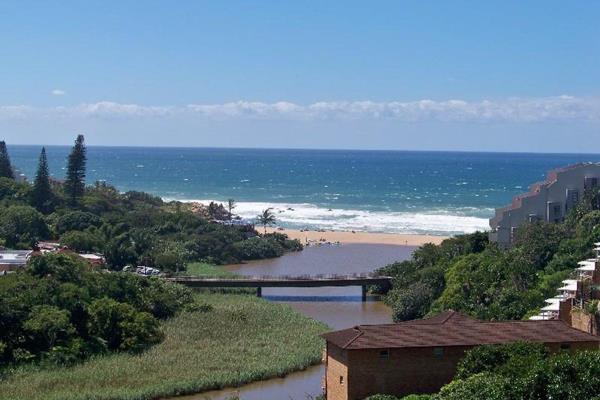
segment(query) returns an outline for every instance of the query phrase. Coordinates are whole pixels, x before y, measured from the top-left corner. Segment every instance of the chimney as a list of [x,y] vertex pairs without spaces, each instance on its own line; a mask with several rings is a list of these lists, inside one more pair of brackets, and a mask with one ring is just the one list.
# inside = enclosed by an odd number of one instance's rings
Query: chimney
[[558,318],[563,321],[567,323],[568,325],[572,326],[572,318],[571,314],[572,306],[573,299],[569,298],[559,302],[559,309]]

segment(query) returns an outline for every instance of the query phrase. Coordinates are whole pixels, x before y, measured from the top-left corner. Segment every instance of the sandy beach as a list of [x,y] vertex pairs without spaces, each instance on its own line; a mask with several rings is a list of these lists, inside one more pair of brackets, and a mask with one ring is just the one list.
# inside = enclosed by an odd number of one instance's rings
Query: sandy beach
[[[323,240],[331,242],[373,244],[379,244],[400,245],[419,246],[428,243],[440,244],[448,236],[423,235],[380,233],[361,232],[333,231],[320,232],[318,231],[304,231],[289,229],[280,230],[275,228],[267,228],[267,232],[274,232],[285,233],[291,238],[300,240],[303,244],[309,241],[317,242]],[[257,227],[258,231],[262,231],[261,227]]]

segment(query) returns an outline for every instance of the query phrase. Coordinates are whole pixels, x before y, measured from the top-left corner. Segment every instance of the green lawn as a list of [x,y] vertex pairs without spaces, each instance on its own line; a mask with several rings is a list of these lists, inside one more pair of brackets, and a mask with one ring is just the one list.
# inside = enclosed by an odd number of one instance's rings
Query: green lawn
[[325,325],[301,315],[287,306],[246,295],[197,294],[197,301],[212,305],[214,310],[207,312],[185,312],[163,324],[166,340],[140,355],[120,354],[100,357],[70,368],[57,368],[37,370],[24,370],[15,373],[0,383],[0,399],[105,400],[155,399],[171,395],[195,393],[219,388],[237,386],[253,381],[286,374],[320,362],[324,343],[318,335],[328,329]]

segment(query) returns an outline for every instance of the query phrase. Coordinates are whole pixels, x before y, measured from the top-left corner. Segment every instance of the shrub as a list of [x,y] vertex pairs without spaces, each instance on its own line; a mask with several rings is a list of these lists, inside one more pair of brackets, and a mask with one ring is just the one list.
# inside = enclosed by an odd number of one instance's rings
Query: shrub
[[512,382],[508,379],[499,375],[486,373],[481,373],[469,377],[463,380],[455,380],[443,387],[438,395],[434,397],[437,400],[507,400],[512,399],[517,400],[511,394],[514,382]]
[[21,200],[22,201],[26,199],[31,191],[31,186],[25,183],[19,183],[12,179],[5,177],[0,177],[0,200],[4,200],[10,203],[10,202],[17,201]]
[[389,302],[391,302],[393,311],[393,319],[396,321],[405,321],[419,318],[426,313],[433,299],[432,289],[428,285],[418,282],[407,288],[394,289],[388,294]]
[[78,252],[92,252],[101,251],[103,247],[103,239],[97,234],[87,231],[69,231],[62,235],[60,239],[60,243],[68,248]]
[[101,225],[101,221],[99,217],[89,212],[77,211],[72,211],[66,213],[58,218],[55,228],[57,233],[62,234],[68,231],[82,231],[91,227],[97,227]]
[[138,352],[161,340],[162,335],[158,328],[158,319],[172,317],[187,304],[192,302],[192,291],[181,285],[172,284],[156,278],[146,278],[124,273],[102,273],[94,271],[85,261],[74,255],[60,253],[33,257],[29,262],[28,268],[0,279],[0,367],[12,364],[41,360],[57,364],[69,364],[99,352],[112,351],[127,351]]
[[284,248],[275,240],[267,238],[266,239],[256,236],[243,241],[238,242],[233,245],[234,255],[242,260],[248,260],[269,258],[278,257],[284,254]]
[[49,230],[42,214],[38,212],[35,208],[28,206],[12,206],[0,212],[0,235],[5,241],[7,246],[14,247],[29,248],[39,240],[45,239],[49,237]]
[[88,309],[89,317],[88,329],[90,334],[102,338],[106,343],[107,349],[114,350],[139,351],[152,344],[158,343],[162,337],[157,320],[148,313],[144,312],[138,312],[130,305],[125,303],[121,303],[109,298],[103,298],[93,301]]
[[600,392],[600,352],[596,351],[573,353],[564,352],[539,363],[526,381],[526,389],[530,399],[597,399]]
[[269,233],[262,236],[264,239],[268,239],[276,241],[285,251],[302,251],[303,247],[302,243],[296,239],[291,239],[285,234],[274,232],[272,233]]
[[69,312],[54,306],[46,305],[38,305],[33,307],[29,314],[28,318],[23,324],[24,330],[29,334],[29,338],[34,344],[38,351],[46,351],[62,343],[68,343],[75,332],[74,326],[70,323],[70,316]]
[[456,378],[463,379],[482,372],[497,372],[502,374],[518,376],[523,376],[538,362],[547,357],[547,351],[542,343],[532,343],[518,342],[509,344],[478,346],[468,351],[457,367],[457,371]]

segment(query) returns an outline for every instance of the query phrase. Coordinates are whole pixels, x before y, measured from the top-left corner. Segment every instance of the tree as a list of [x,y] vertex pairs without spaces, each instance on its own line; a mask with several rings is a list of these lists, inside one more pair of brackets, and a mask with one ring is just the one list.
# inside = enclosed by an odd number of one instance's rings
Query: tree
[[43,147],[40,154],[39,159],[38,167],[32,191],[32,204],[37,210],[44,213],[48,213],[52,211],[52,199],[53,195],[50,183],[48,166],[45,148]]
[[80,211],[71,211],[73,212],[68,212],[58,218],[56,222],[56,231],[60,234],[70,231],[82,231],[92,227],[99,227],[102,223],[100,218],[92,213]]
[[241,260],[249,260],[278,257],[284,254],[284,248],[276,241],[270,238],[260,237],[255,236],[250,238],[249,239],[234,243],[232,247],[234,251],[234,255]]
[[14,179],[14,172],[11,164],[9,155],[6,146],[5,141],[0,141],[0,177],[4,177]]
[[38,240],[46,239],[49,235],[49,229],[42,215],[32,207],[28,206],[13,206],[0,212],[0,236],[5,239],[6,245],[10,247],[23,247],[28,248],[35,244]]
[[86,163],[86,149],[83,135],[78,135],[68,159],[66,180],[64,186],[68,201],[71,206],[77,205],[84,193],[85,187]]
[[231,221],[233,216],[232,212],[236,207],[235,200],[233,199],[228,199],[227,204],[228,209],[229,213],[229,220]]
[[264,232],[266,235],[266,230],[267,226],[274,225],[276,222],[276,218],[272,208],[268,208],[264,210],[263,211],[263,212],[257,216],[257,219],[258,223],[264,227]]
[[434,298],[431,287],[422,282],[417,282],[414,284],[405,288],[392,289],[389,293],[389,303],[392,304],[393,314],[394,321],[405,321],[424,317]]
[[0,200],[5,200],[7,205],[13,202],[17,204],[21,204],[26,199],[30,198],[31,187],[28,183],[24,182],[17,182],[10,178],[4,177],[0,177]]
[[215,220],[222,221],[229,219],[229,215],[223,204],[219,203],[211,202],[208,207],[208,212],[211,218]]
[[77,252],[95,252],[103,249],[104,243],[98,234],[87,231],[69,231],[62,235],[60,239],[61,245],[68,247],[68,248]]
[[28,319],[23,323],[23,327],[29,334],[32,338],[44,351],[52,348],[58,341],[62,340],[67,341],[76,332],[69,319],[70,316],[68,310],[63,310],[57,307],[48,305],[38,305],[33,307]]
[[158,321],[150,314],[146,312],[139,312],[131,304],[123,303],[105,297],[92,302],[88,309],[90,318],[89,325],[89,330],[91,334],[100,337],[105,340],[109,350],[121,350],[137,352],[143,350],[149,346],[162,341],[163,335],[159,328]]

